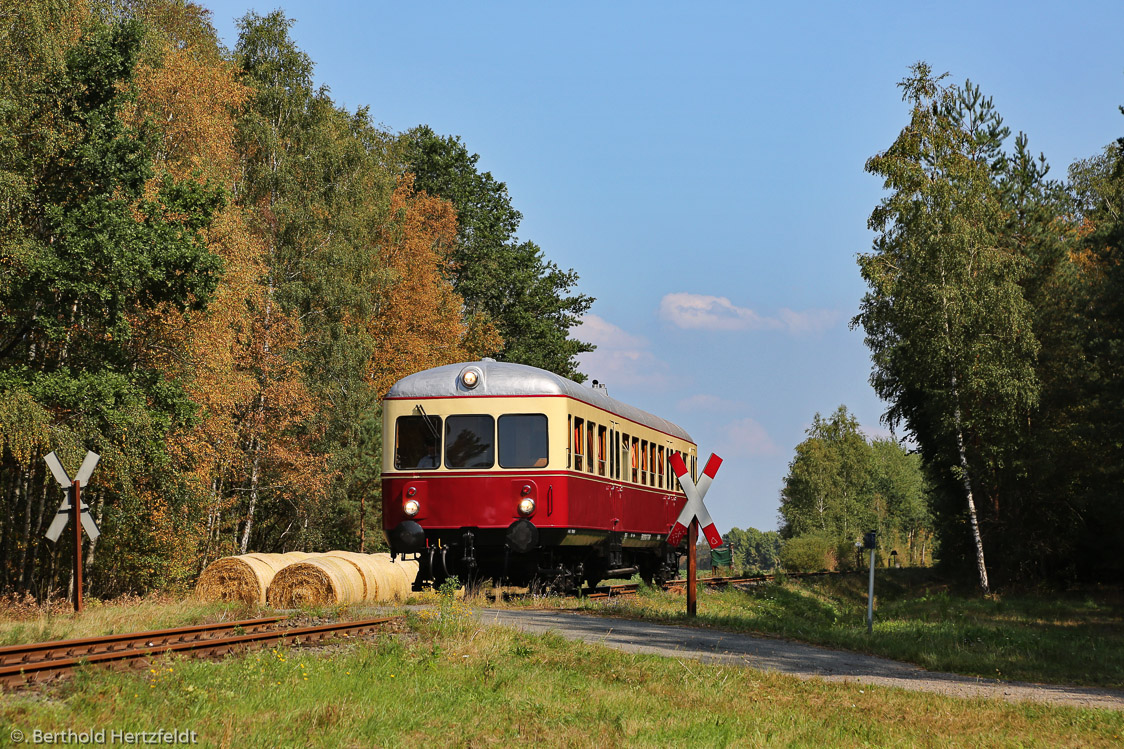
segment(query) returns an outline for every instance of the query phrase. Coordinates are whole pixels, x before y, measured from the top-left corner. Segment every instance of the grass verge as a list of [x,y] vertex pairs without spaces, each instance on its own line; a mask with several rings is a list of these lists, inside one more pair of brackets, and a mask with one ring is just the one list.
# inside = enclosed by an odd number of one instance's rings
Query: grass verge
[[205,623],[253,618],[274,615],[274,611],[252,606],[223,603],[207,603],[194,599],[155,594],[143,597],[128,596],[106,602],[88,598],[82,614],[76,615],[68,603],[45,605],[28,598],[0,597],[0,645],[6,645],[76,638],[169,628]]
[[927,570],[892,570],[877,573],[874,634],[865,631],[867,580],[864,574],[787,580],[750,589],[712,590],[699,586],[697,618],[686,617],[684,594],[644,588],[638,597],[609,600],[541,599],[530,605],[585,609],[597,613],[766,634],[912,662],[929,669],[997,679],[1124,688],[1124,608],[1119,590],[1086,591],[1079,593],[981,596],[952,589]]
[[414,746],[424,742],[455,746],[608,746],[844,745],[849,746],[1116,746],[1124,739],[1124,713],[1040,705],[957,699],[893,689],[802,680],[735,667],[705,666],[696,662],[627,654],[550,635],[534,636],[499,628],[478,628],[459,603],[408,616],[409,631],[329,648],[264,650],[215,662],[168,659],[143,672],[83,671],[74,679],[44,693],[23,692],[0,699],[0,743],[17,729],[30,739],[35,732],[195,730],[201,747],[289,747]]

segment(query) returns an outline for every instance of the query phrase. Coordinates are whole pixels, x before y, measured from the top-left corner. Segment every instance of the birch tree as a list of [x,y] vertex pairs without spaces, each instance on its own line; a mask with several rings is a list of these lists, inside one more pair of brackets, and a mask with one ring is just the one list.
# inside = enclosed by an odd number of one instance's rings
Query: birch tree
[[924,459],[937,476],[953,480],[963,499],[961,518],[969,529],[981,591],[988,593],[989,584],[979,503],[986,499],[991,522],[1001,522],[1002,511],[995,472],[1012,453],[1038,395],[1034,367],[1037,348],[1029,308],[1019,283],[1025,272],[1025,261],[1004,246],[1003,232],[1008,216],[994,174],[1003,169],[1002,143],[1008,132],[992,107],[970,84],[962,88],[946,86],[920,61],[899,85],[910,108],[910,120],[889,149],[867,160],[866,171],[882,178],[889,193],[873,211],[867,224],[876,234],[872,251],[857,258],[869,290],[852,325],[863,327],[873,358],[872,386],[891,405],[884,418],[891,426],[902,424],[920,445]]

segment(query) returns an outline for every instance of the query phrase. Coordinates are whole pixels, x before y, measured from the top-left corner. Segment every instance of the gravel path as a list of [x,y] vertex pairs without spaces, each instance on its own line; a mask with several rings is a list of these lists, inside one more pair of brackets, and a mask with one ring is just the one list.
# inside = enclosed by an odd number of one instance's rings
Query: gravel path
[[789,641],[687,626],[669,625],[565,612],[482,609],[476,612],[480,622],[514,627],[532,633],[552,631],[568,638],[600,644],[630,652],[648,653],[671,657],[687,657],[705,661],[748,666],[754,669],[828,681],[853,682],[932,692],[964,698],[977,697],[1039,702],[1124,711],[1124,692],[1108,689],[987,680],[947,673],[931,672],[917,666],[880,657],[835,650]]

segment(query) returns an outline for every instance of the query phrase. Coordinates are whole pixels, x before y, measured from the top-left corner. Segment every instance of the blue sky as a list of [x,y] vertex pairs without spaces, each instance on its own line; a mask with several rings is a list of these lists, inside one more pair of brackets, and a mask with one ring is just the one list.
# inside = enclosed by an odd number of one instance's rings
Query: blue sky
[[908,116],[895,85],[919,59],[961,84],[968,77],[992,98],[1013,133],[1024,131],[1060,177],[1072,161],[1093,155],[1124,132],[1124,56],[1120,44],[1124,2],[710,3],[649,2],[279,2],[203,1],[227,47],[236,43],[235,19],[252,10],[264,14],[281,7],[295,22],[291,35],[316,64],[316,77],[343,107],[369,106],[373,120],[396,132],[424,122],[442,134],[457,134],[507,189],[524,218],[518,235],[540,244],[549,259],[580,274],[580,291],[598,299],[577,335],[600,346],[582,361],[585,373],[608,384],[610,395],[677,422],[694,436],[704,457],[714,451],[726,460],[706,500],[718,527],[776,528],[779,492],[794,450],[817,412],[827,415],[844,403],[872,436],[887,434],[879,420],[885,409],[868,384],[870,364],[861,333],[847,328],[865,290],[854,259],[872,245],[865,220],[882,195],[880,182],[863,171],[865,159],[890,145]]

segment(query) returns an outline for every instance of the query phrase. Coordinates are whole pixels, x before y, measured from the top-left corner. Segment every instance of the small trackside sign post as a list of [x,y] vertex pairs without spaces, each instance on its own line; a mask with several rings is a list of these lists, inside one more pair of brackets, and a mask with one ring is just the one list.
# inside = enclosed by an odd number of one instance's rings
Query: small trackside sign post
[[722,462],[721,458],[712,453],[697,484],[693,481],[682,458],[677,454],[672,454],[670,461],[671,465],[687,498],[687,502],[669,533],[667,543],[674,548],[682,541],[684,534],[688,535],[687,612],[689,616],[697,616],[697,563],[696,548],[698,537],[698,531],[701,524],[705,538],[712,549],[721,546],[722,540],[708,511],[703,502],[705,496]]
[[77,473],[72,480],[66,472],[56,454],[52,451],[44,459],[56,480],[65,491],[66,495],[45,535],[53,543],[57,541],[69,519],[73,520],[75,532],[74,568],[75,572],[74,608],[77,613],[83,610],[82,532],[84,528],[92,542],[99,537],[100,532],[90,514],[88,505],[81,502],[81,485],[87,483],[100,458],[98,454],[91,452],[87,453]]

